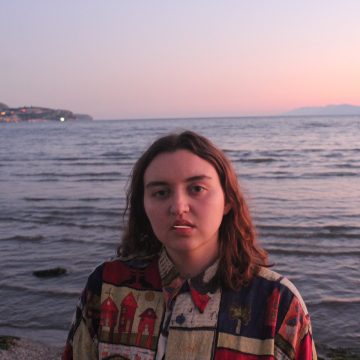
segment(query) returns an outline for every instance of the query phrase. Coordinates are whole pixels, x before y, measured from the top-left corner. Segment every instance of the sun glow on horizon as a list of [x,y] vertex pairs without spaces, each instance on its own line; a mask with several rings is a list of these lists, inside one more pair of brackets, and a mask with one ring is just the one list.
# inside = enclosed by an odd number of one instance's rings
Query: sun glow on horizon
[[[2,5],[8,14],[18,13],[18,27],[11,26],[11,17],[5,17],[0,24],[0,31],[8,34],[0,40],[2,51],[0,71],[2,82],[0,101],[12,106],[35,105],[69,109],[75,112],[91,114],[95,118],[124,118],[143,117],[275,115],[299,107],[346,103],[360,105],[360,23],[357,16],[360,12],[360,2],[352,0],[342,2],[318,0],[308,4],[298,0],[287,3],[279,0],[240,2],[229,0],[220,3],[212,0],[187,3],[175,0],[171,4],[123,1],[110,0],[105,3],[89,0],[86,12],[80,3],[63,3],[55,8],[44,0],[31,3],[15,0]],[[66,26],[58,27],[54,25],[59,17],[66,19]],[[59,50],[64,54],[60,59]]]

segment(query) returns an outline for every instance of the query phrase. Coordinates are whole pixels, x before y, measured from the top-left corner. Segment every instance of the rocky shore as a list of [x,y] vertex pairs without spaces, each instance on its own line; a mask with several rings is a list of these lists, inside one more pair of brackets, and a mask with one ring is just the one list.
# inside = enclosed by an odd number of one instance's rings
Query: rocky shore
[[0,336],[0,359],[3,360],[60,360],[61,358],[62,348],[49,346],[35,341],[26,339],[9,336]]

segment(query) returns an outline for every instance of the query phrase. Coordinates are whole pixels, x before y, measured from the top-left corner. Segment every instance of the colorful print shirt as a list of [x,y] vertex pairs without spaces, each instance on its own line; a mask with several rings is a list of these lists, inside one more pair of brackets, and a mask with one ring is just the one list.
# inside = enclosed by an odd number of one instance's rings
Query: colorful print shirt
[[64,351],[63,360],[77,359],[82,360],[87,359],[178,360],[257,360],[287,359],[306,360],[317,359],[311,331],[310,319],[304,303],[296,288],[285,278],[266,268],[262,268],[257,276],[246,286],[237,291],[223,289],[217,281],[215,275],[218,264],[213,264],[203,273],[192,279],[182,279],[166,253],[162,251],[158,256],[127,259],[117,259],[104,263],[95,269],[90,276],[80,299]]

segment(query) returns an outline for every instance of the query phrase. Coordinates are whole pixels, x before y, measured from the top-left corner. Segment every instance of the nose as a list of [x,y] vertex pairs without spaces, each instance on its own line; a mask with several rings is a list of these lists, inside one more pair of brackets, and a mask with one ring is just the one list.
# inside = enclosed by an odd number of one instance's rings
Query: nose
[[179,192],[178,192],[173,195],[169,210],[170,214],[173,215],[177,216],[181,215],[190,211],[190,206],[187,197],[183,194]]

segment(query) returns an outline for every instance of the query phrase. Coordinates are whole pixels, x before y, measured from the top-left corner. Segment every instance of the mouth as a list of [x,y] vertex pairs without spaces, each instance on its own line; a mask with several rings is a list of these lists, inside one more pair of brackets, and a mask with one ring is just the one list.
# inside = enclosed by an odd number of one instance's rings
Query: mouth
[[183,229],[192,228],[192,226],[184,225],[174,225],[173,228],[178,229]]
[[174,224],[172,225],[172,229],[190,229],[196,227],[191,222],[183,220],[181,220],[174,222]]

